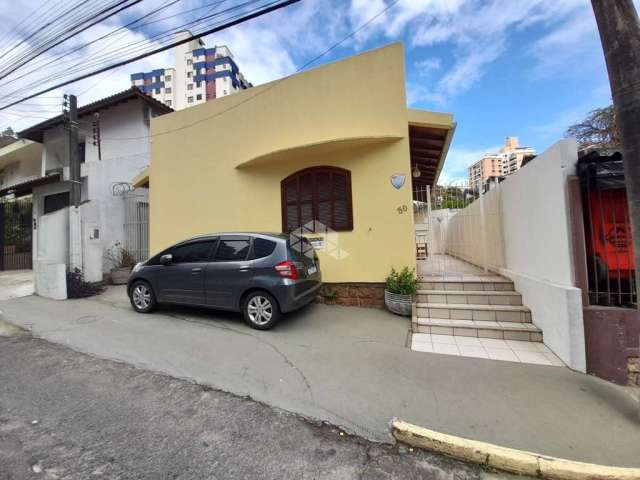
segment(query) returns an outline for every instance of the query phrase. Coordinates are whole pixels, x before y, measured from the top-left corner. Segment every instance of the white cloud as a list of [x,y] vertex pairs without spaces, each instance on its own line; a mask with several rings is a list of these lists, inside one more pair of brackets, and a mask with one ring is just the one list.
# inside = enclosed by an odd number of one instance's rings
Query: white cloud
[[441,69],[442,63],[441,59],[436,57],[431,57],[425,59],[414,62],[414,67],[418,72],[419,75],[424,76],[428,76],[431,72],[436,71]]
[[[590,24],[584,20],[587,15],[592,17],[589,2],[582,0],[479,0],[402,0],[385,14],[384,22],[376,22],[374,27],[365,32],[370,37],[381,33],[391,39],[405,32],[410,39],[412,48],[435,46],[447,43],[453,61],[447,63],[449,67],[437,82],[428,89],[414,87],[411,97],[417,100],[443,102],[468,90],[485,74],[492,64],[507,51],[509,34],[531,28],[554,28],[556,33],[554,37],[540,40],[540,45],[528,52],[534,59],[533,68],[544,70],[561,67],[565,57],[576,51],[576,45],[594,33],[593,19]],[[366,2],[362,0],[351,0],[351,22],[380,9],[382,0]],[[547,51],[552,49],[554,57],[559,59],[554,66],[549,61]]]
[[533,56],[536,61],[533,73],[536,78],[549,76],[564,72],[569,73],[584,74],[595,66],[603,66],[603,53],[594,16],[590,8],[584,8],[577,11],[565,22],[555,28],[549,33],[535,41],[529,49],[529,54]]

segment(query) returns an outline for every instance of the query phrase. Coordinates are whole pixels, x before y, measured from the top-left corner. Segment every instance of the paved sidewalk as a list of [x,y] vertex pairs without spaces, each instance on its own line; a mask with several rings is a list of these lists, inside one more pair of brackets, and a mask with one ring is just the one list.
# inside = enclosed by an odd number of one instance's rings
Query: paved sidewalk
[[0,271],[0,301],[15,298],[33,295],[34,291],[34,274],[32,270],[15,270],[11,271]]
[[639,466],[640,425],[637,401],[630,390],[560,367],[542,366],[414,352],[406,348],[409,320],[376,310],[314,305],[288,316],[276,329],[264,333],[247,328],[236,314],[180,308],[165,309],[153,315],[135,314],[129,307],[123,288],[113,288],[93,299],[58,302],[30,296],[0,303],[4,319],[32,330],[33,334],[100,357],[124,361],[148,369],[190,379],[313,418],[327,421],[372,440],[390,441],[388,423],[393,416],[442,432],[569,459],[621,466]]

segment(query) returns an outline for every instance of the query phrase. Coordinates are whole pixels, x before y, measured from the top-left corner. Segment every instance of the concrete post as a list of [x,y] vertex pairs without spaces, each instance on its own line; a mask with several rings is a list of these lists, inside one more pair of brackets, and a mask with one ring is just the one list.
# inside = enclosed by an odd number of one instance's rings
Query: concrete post
[[482,181],[480,178],[479,183],[479,195],[478,200],[480,203],[480,208],[481,236],[482,258],[482,265],[485,273],[488,273],[487,256],[487,242],[486,227],[485,210],[483,188]]
[[429,233],[428,237],[427,254],[428,256],[432,254],[433,244],[434,246],[433,239],[433,231],[432,214],[431,193],[431,189],[430,185],[427,185],[427,203],[428,223]]
[[69,95],[69,142],[68,146],[69,158],[69,173],[71,185],[71,205],[69,209],[69,267],[72,272],[78,271],[82,272],[83,268],[82,257],[82,237],[80,205],[81,197],[80,162],[78,151],[78,129],[77,100],[74,95]]

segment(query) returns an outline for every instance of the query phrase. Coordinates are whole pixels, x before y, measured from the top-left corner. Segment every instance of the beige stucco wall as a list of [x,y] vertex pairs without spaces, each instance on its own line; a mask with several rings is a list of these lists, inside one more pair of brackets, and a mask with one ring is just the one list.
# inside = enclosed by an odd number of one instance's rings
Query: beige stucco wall
[[[405,93],[403,52],[400,43],[386,47],[191,108],[153,119],[150,174],[150,237],[152,253],[190,236],[203,233],[231,231],[282,231],[280,180],[305,167],[325,165],[339,166],[351,170],[354,231],[337,233],[337,240],[347,256],[338,260],[327,254],[320,253],[324,281],[332,282],[383,282],[390,267],[415,266],[408,136],[408,118]],[[399,191],[390,184],[390,176],[397,173],[407,174],[407,182]],[[406,212],[398,213],[398,207],[406,206]]]

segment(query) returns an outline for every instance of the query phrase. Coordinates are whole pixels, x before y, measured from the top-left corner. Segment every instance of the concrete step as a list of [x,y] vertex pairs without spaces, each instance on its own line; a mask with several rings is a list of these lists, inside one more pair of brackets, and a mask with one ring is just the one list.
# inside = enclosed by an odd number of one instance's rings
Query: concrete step
[[486,291],[482,290],[478,291],[462,290],[419,290],[416,295],[416,299],[418,303],[462,304],[495,305],[503,305],[522,306],[522,297],[518,292],[512,291]]
[[448,335],[523,341],[542,342],[543,338],[542,331],[531,323],[478,321],[468,320],[458,320],[434,318],[427,318],[419,317],[413,319],[412,326],[413,333],[428,333],[436,335]]
[[419,288],[425,290],[468,291],[514,291],[514,285],[512,281],[501,277],[489,277],[483,281],[469,280],[442,280],[440,279],[428,280],[424,278],[419,282]]
[[531,323],[531,311],[525,306],[501,305],[465,304],[429,303],[416,303],[416,316],[424,318],[433,318],[463,320],[492,321],[507,322]]

